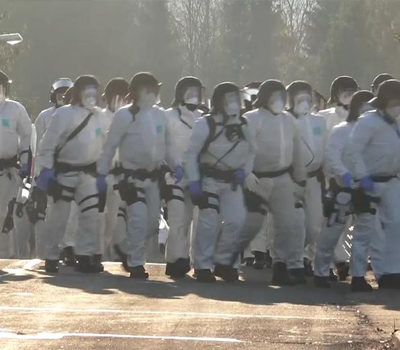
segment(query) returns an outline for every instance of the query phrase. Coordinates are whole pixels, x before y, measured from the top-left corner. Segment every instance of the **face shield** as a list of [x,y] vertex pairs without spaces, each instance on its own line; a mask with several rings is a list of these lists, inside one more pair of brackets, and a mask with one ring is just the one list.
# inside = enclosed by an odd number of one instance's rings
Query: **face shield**
[[241,95],[243,108],[244,108],[247,110],[251,110],[253,107],[253,103],[257,98],[257,97],[259,90],[254,88],[243,88],[245,89],[241,90]]
[[88,109],[93,109],[97,104],[98,95],[98,91],[97,87],[93,86],[88,86],[82,91],[81,96],[82,106]]
[[293,110],[296,115],[300,115],[300,116],[309,114],[311,112],[312,106],[312,96],[308,93],[304,92],[300,92],[294,96],[294,105]]
[[269,99],[267,104],[268,108],[272,113],[276,115],[281,114],[284,110],[286,102],[286,93],[282,91],[274,91],[271,95]]
[[114,95],[112,98],[110,103],[108,107],[112,112],[116,112],[118,110],[126,104],[126,100],[124,96],[118,95]]
[[187,88],[183,96],[183,102],[186,107],[192,112],[198,108],[198,106],[204,104],[204,87],[193,86]]
[[60,88],[55,91],[55,105],[58,107],[63,106],[65,104],[64,97],[65,94],[68,89],[65,87],[61,88]]
[[239,117],[241,112],[242,107],[241,102],[240,93],[238,92],[229,92],[224,94],[223,101],[223,106],[225,114],[232,118]]
[[395,120],[399,118],[400,116],[400,99],[391,99],[387,104],[387,105],[385,109],[385,114],[391,118],[393,120]]
[[153,86],[147,86],[140,88],[140,89],[138,93],[138,99],[137,103],[141,108],[146,109],[150,108],[156,104],[160,103],[159,91],[159,87]]
[[348,107],[350,103],[352,97],[356,90],[350,89],[346,89],[348,90],[343,90],[339,91],[338,98],[340,104],[345,107]]

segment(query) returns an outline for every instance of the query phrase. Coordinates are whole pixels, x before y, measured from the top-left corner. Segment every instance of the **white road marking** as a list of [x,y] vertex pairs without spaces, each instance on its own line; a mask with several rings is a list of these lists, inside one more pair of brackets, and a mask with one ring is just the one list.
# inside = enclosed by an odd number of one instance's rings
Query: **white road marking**
[[95,308],[81,309],[75,308],[53,307],[33,307],[11,306],[4,306],[0,306],[0,311],[19,311],[23,312],[46,313],[52,312],[53,313],[77,313],[114,314],[146,315],[157,315],[170,316],[193,317],[225,319],[242,318],[270,319],[283,320],[293,319],[298,320],[316,320],[327,321],[338,320],[334,317],[320,317],[308,316],[286,315],[249,314],[238,314],[216,313],[190,312],[157,311],[140,311],[116,309],[99,309]]
[[37,264],[41,263],[42,260],[40,259],[34,259],[30,261],[24,265],[23,269],[28,270],[32,270]]
[[244,341],[233,338],[225,338],[203,337],[174,336],[150,335],[139,335],[117,334],[109,334],[87,333],[46,333],[28,334],[24,334],[9,332],[0,332],[0,339],[9,339],[32,340],[59,340],[65,338],[77,337],[80,338],[111,338],[134,339],[164,340],[187,341],[217,342],[236,343],[243,343]]

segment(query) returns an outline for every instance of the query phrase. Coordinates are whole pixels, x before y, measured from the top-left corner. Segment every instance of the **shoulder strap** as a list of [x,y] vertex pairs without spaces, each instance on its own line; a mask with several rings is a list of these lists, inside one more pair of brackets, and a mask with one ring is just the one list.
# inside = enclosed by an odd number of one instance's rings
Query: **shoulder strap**
[[190,129],[192,129],[192,126],[187,123],[182,117],[182,113],[180,109],[178,108],[180,107],[176,107],[176,108],[178,115],[180,121],[186,126]]
[[131,104],[133,105],[130,107],[129,106],[129,110],[132,115],[132,122],[135,122],[136,118],[136,115],[139,111],[139,107],[135,105]]
[[213,140],[215,136],[216,130],[216,123],[212,115],[210,114],[209,114],[204,117],[206,119],[209,129],[209,133],[205,142],[201,150],[200,154],[201,154],[205,153],[208,149],[210,144]]
[[74,138],[86,127],[89,122],[89,121],[93,115],[93,112],[90,112],[86,118],[70,133],[64,143],[56,149],[55,154],[55,159],[57,159],[58,155],[62,149],[66,146],[66,144]]

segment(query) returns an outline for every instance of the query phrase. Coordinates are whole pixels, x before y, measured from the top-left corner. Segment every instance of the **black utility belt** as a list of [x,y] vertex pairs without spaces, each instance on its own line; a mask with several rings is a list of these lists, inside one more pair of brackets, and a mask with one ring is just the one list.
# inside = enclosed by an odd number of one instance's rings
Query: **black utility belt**
[[275,178],[283,175],[292,171],[292,166],[290,166],[281,170],[269,172],[260,172],[254,171],[254,175],[259,178]]
[[126,178],[127,177],[131,177],[138,180],[143,181],[149,179],[152,181],[156,181],[160,179],[161,177],[161,172],[158,168],[151,171],[149,171],[145,169],[138,169],[134,170],[126,169],[121,168],[121,174],[124,174]]
[[2,171],[11,168],[16,167],[14,168],[18,167],[18,158],[17,156],[13,156],[15,157],[4,159],[0,159],[0,171]]
[[203,177],[210,177],[215,179],[221,181],[228,183],[234,182],[235,178],[235,174],[234,176],[236,170],[221,170],[212,168],[204,167],[202,167],[200,172]]
[[97,171],[97,167],[96,163],[92,163],[87,165],[77,165],[66,163],[61,162],[57,162],[56,164],[55,162],[55,169],[56,173],[61,173],[78,172],[82,172],[93,175],[96,175]]
[[379,183],[384,183],[388,182],[393,179],[399,177],[396,175],[374,175],[376,176],[371,176],[372,181]]

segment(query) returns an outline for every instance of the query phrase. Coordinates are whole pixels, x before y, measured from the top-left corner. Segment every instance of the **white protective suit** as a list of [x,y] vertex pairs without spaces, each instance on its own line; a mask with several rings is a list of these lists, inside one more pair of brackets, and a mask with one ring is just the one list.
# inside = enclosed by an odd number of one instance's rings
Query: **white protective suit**
[[[37,160],[41,169],[46,168],[51,169],[56,167],[57,181],[62,187],[61,198],[51,205],[48,211],[43,231],[44,256],[42,258],[50,260],[59,260],[59,244],[64,235],[70,212],[71,201],[75,201],[79,207],[78,224],[79,229],[76,236],[75,252],[76,256],[91,256],[99,254],[99,219],[98,207],[99,203],[95,174],[91,171],[74,170],[70,171],[59,170],[54,163],[54,154],[57,148],[64,145],[59,154],[57,162],[67,164],[74,167],[79,166],[90,166],[95,169],[95,164],[100,155],[105,136],[106,128],[102,111],[96,107],[92,111],[77,105],[67,105],[57,109],[53,116],[40,144]],[[75,137],[65,144],[67,138],[89,114],[93,113],[87,125]]]
[[347,120],[348,115],[348,111],[346,110],[341,106],[335,106],[337,107],[332,107],[328,109],[319,111],[318,114],[326,119],[326,128],[328,132],[329,133],[333,128],[335,126]]
[[[127,234],[126,241],[119,246],[128,255],[127,264],[131,268],[145,265],[146,256],[146,241],[154,240],[157,234],[161,208],[159,182],[155,175],[159,174],[159,169],[165,159],[165,113],[161,108],[154,106],[134,113],[130,112],[131,104],[122,108],[116,113],[111,125],[106,142],[103,149],[102,155],[98,163],[98,173],[105,175],[109,174],[114,156],[118,148],[119,154],[119,161],[125,172],[125,178],[131,189],[126,209],[127,223]],[[133,191],[136,196],[130,196]]]
[[[8,205],[11,200],[17,196],[18,188],[23,183],[20,179],[16,167],[18,158],[22,164],[28,164],[28,154],[32,129],[32,124],[28,115],[24,107],[18,102],[7,99],[0,104],[0,231],[3,227],[4,222],[7,212]],[[13,243],[13,234],[5,235],[0,232],[0,244],[2,248],[2,253],[4,257],[11,257],[13,249],[12,245]]]
[[[234,186],[231,180],[218,178],[209,174],[211,172],[220,171],[230,174],[239,169],[244,169],[247,175],[251,172],[254,147],[253,143],[248,132],[248,127],[240,118],[231,118],[223,125],[223,115],[218,114],[208,117],[215,119],[215,132],[212,140],[209,144],[207,150],[203,149],[210,134],[210,128],[206,118],[200,118],[195,124],[186,156],[185,169],[189,182],[201,180],[202,191],[206,194],[204,205],[199,206],[199,213],[197,229],[194,235],[192,250],[194,269],[199,270],[213,270],[215,265],[233,266],[232,258],[237,240],[245,222],[246,216],[242,186]],[[243,137],[239,136],[239,128],[243,133]],[[206,167],[211,171],[204,172]]]
[[[391,123],[385,121],[380,111],[369,111],[358,119],[351,134],[349,147],[350,157],[353,168],[353,178],[360,179],[369,175],[375,183],[375,191],[370,195],[379,197],[378,210],[378,216],[383,235],[382,251],[377,257],[380,263],[379,270],[374,272],[378,278],[383,275],[400,274],[400,257],[399,253],[400,241],[399,229],[400,225],[400,181],[398,177],[400,170],[400,133],[397,120]],[[354,237],[357,241],[357,251],[353,250],[352,263],[352,271],[354,276],[363,276],[366,271],[368,252],[374,231],[365,229],[369,225],[360,225],[356,224]]]
[[322,196],[322,190],[321,177],[323,177],[322,169],[324,158],[327,138],[326,121],[324,117],[317,115],[310,114],[310,115],[299,116],[297,120],[303,145],[304,159],[308,176],[304,196],[304,207],[306,235],[305,246],[305,257],[312,261],[314,261],[316,241],[322,229],[323,221]]
[[[252,136],[256,143],[256,153],[253,171],[259,182],[251,191],[257,193],[267,203],[269,212],[272,216],[274,228],[271,251],[271,256],[274,262],[281,262],[286,264],[289,269],[298,269],[304,267],[303,261],[305,234],[304,226],[295,208],[295,183],[292,178],[297,182],[306,181],[306,171],[302,151],[302,144],[298,127],[296,121],[293,116],[285,112],[279,115],[274,115],[264,107],[245,113]],[[259,230],[263,221],[263,214],[258,215]],[[246,220],[256,220],[255,214]]]
[[[169,195],[167,201],[169,231],[166,249],[166,259],[167,263],[173,263],[180,259],[189,259],[189,252],[191,232],[191,225],[193,217],[193,211],[194,207],[189,194],[186,188],[187,184],[186,175],[183,180],[176,184],[172,174],[167,174],[166,179]],[[171,108],[166,111],[166,158],[168,165],[172,171],[178,166],[184,166],[184,156],[188,146],[194,124],[197,119],[201,117],[201,112],[197,110],[193,112],[189,111],[184,105],[177,108]]]

